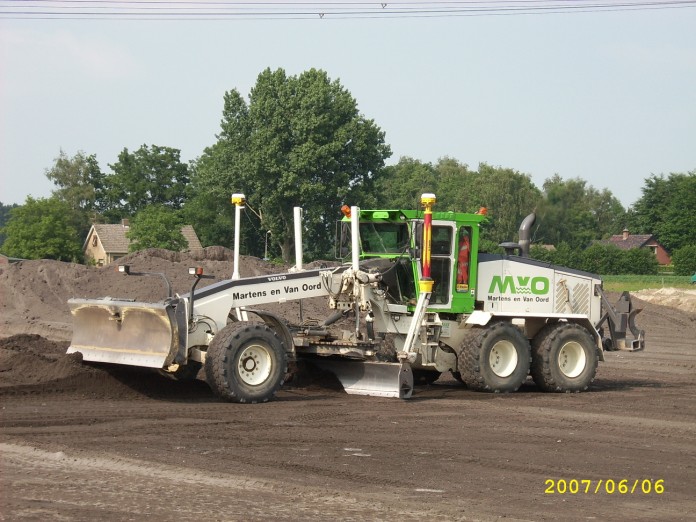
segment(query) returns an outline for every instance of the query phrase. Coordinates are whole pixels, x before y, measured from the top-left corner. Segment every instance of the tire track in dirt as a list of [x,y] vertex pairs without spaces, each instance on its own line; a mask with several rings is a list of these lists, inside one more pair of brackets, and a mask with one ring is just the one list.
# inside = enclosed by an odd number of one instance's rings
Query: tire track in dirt
[[[177,503],[178,518],[187,519],[203,516],[207,519],[233,519],[256,520],[283,519],[287,520],[308,519],[373,520],[389,518],[397,514],[392,508],[384,508],[381,496],[367,492],[358,497],[322,486],[298,489],[291,484],[267,479],[262,480],[234,473],[213,473],[187,467],[140,461],[104,453],[98,456],[80,453],[58,451],[52,452],[15,444],[0,443],[7,474],[13,476],[19,468],[33,476],[35,481],[49,483],[54,475],[62,478],[57,480],[64,483],[76,476],[83,478],[77,482],[85,489],[76,487],[60,500],[33,512],[25,508],[4,512],[8,515],[16,514],[18,519],[38,514],[52,514],[70,507],[74,513],[93,514],[108,512],[148,517],[169,513],[166,498],[176,491],[186,492],[187,497],[197,501]],[[443,513],[432,507],[406,501],[398,513],[399,520],[451,520],[451,514]],[[131,487],[121,490],[108,488],[108,483],[122,483],[126,477]],[[43,500],[34,492],[32,500],[37,501]],[[143,497],[152,499],[143,506]],[[461,515],[458,520],[473,520]],[[22,494],[18,488],[16,492],[21,498]]]

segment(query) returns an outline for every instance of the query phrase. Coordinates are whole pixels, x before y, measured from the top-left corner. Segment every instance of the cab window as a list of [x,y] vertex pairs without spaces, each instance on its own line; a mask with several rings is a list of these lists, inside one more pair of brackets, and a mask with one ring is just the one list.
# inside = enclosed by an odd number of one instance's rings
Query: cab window
[[409,242],[408,229],[406,223],[360,223],[360,238],[362,245],[362,252],[368,254],[383,254],[388,253],[397,254],[406,250]]

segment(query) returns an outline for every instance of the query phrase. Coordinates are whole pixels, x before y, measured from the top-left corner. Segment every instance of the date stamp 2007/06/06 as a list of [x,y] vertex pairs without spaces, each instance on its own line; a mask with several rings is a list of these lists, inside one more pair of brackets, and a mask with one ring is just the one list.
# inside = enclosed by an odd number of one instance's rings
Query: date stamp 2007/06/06
[[570,495],[585,494],[602,494],[615,495],[638,494],[642,495],[655,494],[660,495],[665,492],[665,488],[664,479],[655,480],[646,478],[646,479],[569,479],[546,479],[544,494]]

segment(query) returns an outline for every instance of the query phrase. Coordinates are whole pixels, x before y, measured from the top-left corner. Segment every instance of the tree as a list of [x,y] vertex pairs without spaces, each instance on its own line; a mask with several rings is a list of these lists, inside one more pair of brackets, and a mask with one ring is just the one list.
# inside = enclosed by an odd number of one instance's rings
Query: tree
[[103,198],[104,182],[104,175],[101,171],[95,155],[88,156],[80,150],[72,159],[61,149],[59,155],[54,161],[54,165],[45,171],[46,177],[58,187],[52,191],[53,197],[66,203],[71,208],[71,221],[81,238],[86,236],[92,223],[96,222],[98,218],[99,204]]
[[0,202],[0,246],[2,245],[5,239],[5,235],[2,231],[9,219],[11,214],[11,209],[18,207],[18,204],[5,205]]
[[656,257],[650,249],[644,248],[634,248],[622,252],[621,264],[616,274],[654,275],[657,275],[659,265]]
[[[231,247],[234,239],[234,229],[233,208],[228,198],[221,198],[216,202],[200,197],[194,196],[186,202],[181,211],[184,222],[192,225],[196,231],[200,241],[203,246],[221,245]],[[242,234],[247,233],[246,229],[242,228]],[[259,255],[258,251],[252,255]]]
[[[203,246],[219,245],[232,247],[234,236],[234,209],[229,198],[233,192],[242,192],[247,189],[239,185],[220,185],[223,172],[228,172],[236,167],[237,163],[234,158],[230,158],[230,150],[218,143],[207,149],[203,155],[191,164],[191,183],[187,193],[188,197],[183,207],[182,212],[186,222],[193,225]],[[248,226],[241,228],[243,250],[248,254],[260,256],[260,251],[254,234],[256,226],[250,231]]]
[[221,131],[216,144],[205,151],[196,168],[198,197],[206,199],[222,213],[228,205],[231,192],[244,192],[259,219],[259,227],[255,235],[262,246],[266,231],[271,230],[271,238],[280,247],[284,261],[291,261],[293,242],[293,206],[305,208],[304,222],[306,243],[310,246],[308,257],[326,256],[331,250],[334,221],[340,217],[340,205],[346,202],[368,205],[374,193],[374,183],[391,151],[384,141],[384,133],[370,120],[359,114],[355,98],[337,81],[331,81],[324,71],[312,69],[297,76],[287,76],[283,69],[267,69],[259,75],[246,103],[236,89],[225,93]]
[[631,226],[635,229],[636,233],[654,234],[660,243],[669,251],[675,250],[691,244],[696,244],[696,170],[686,173],[672,173],[667,176],[652,176],[645,180],[645,185],[642,190],[643,194],[633,207]]
[[181,231],[183,223],[177,211],[162,205],[153,205],[145,208],[136,214],[130,223],[130,227],[126,235],[130,240],[129,251],[133,252],[149,248],[161,248],[176,251],[184,250],[188,245]]
[[696,244],[691,244],[675,250],[672,256],[672,261],[676,275],[690,275],[696,273]]
[[638,249],[622,250],[614,245],[595,243],[583,250],[571,248],[567,243],[561,243],[555,251],[550,251],[536,245],[531,248],[530,254],[532,258],[562,266],[586,271],[591,273],[603,275],[633,274],[640,275],[657,273],[658,266],[656,258],[649,249]]
[[377,181],[376,186],[380,208],[419,208],[420,195],[425,192],[434,192],[438,198],[436,211],[476,212],[482,207],[488,207],[490,221],[485,224],[484,247],[487,251],[497,251],[499,243],[513,239],[523,218],[535,209],[541,195],[529,176],[510,169],[493,167],[481,162],[477,171],[471,171],[467,165],[449,157],[441,158],[435,166],[407,157],[402,157],[397,165],[384,168],[384,175]]
[[606,239],[625,228],[627,221],[627,213],[625,209],[618,199],[607,189],[599,190],[589,185],[586,190],[587,203],[592,221],[591,225],[595,232],[595,239]]
[[475,212],[481,207],[487,207],[490,223],[486,228],[485,237],[496,244],[506,241],[510,241],[515,238],[522,220],[530,213],[535,211],[541,198],[541,193],[531,180],[529,175],[522,174],[512,169],[492,166],[482,163],[478,166],[478,172],[466,177],[466,183],[463,187],[467,200],[461,206]]
[[426,192],[435,192],[437,185],[436,173],[432,165],[409,157],[401,157],[398,164],[385,167],[383,174],[375,183],[376,207],[402,209],[419,208],[420,195]]
[[608,275],[612,274],[629,273],[627,272],[622,272],[622,258],[625,252],[613,245],[595,243],[583,251],[581,257],[581,265],[577,268],[596,274]]
[[54,161],[54,165],[45,171],[46,177],[54,183],[57,188],[51,192],[56,198],[67,203],[73,210],[86,211],[91,211],[95,210],[104,185],[104,175],[101,171],[95,155],[87,155],[81,150],[71,158],[61,149],[59,155]]
[[604,238],[618,232],[625,226],[626,212],[609,190],[599,191],[587,185],[586,181],[579,178],[564,180],[557,174],[551,178],[546,180],[543,186],[544,196],[539,206],[539,239],[547,243],[558,244],[565,241],[573,248],[583,249],[589,246],[592,241]]
[[187,186],[189,182],[189,173],[188,166],[180,161],[180,153],[178,149],[153,145],[149,147],[142,145],[138,150],[132,153],[126,148],[119,154],[117,162],[110,165],[113,173],[105,177],[104,199],[102,203],[105,216],[111,221],[133,216],[141,210],[150,205],[161,205],[177,210],[181,208],[185,200]]
[[30,259],[53,259],[67,261],[74,261],[82,258],[82,242],[76,230],[70,221],[71,209],[67,203],[56,198],[36,199],[28,196],[24,204],[12,209],[10,218],[3,230],[6,238],[2,246],[3,253],[9,256]]
[[483,225],[485,230],[484,239],[489,240],[488,251],[498,250],[498,243],[515,239],[521,221],[530,213],[535,211],[542,194],[531,180],[530,176],[508,168],[496,167],[480,162],[477,172],[470,170],[468,166],[452,158],[446,157],[440,159],[435,167],[438,184],[438,209],[465,212],[477,212],[482,206],[488,210],[489,221]]

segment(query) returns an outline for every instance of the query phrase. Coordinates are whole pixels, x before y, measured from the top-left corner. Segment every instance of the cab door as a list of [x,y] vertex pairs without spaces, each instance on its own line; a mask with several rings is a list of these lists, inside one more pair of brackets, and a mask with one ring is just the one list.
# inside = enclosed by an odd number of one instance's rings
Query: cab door
[[[429,309],[450,309],[452,304],[453,267],[454,257],[454,242],[456,229],[453,223],[442,221],[433,221],[431,245],[431,277],[434,282]],[[422,226],[421,231],[418,235],[419,251],[422,252]],[[422,258],[418,264],[418,278],[422,277]]]

